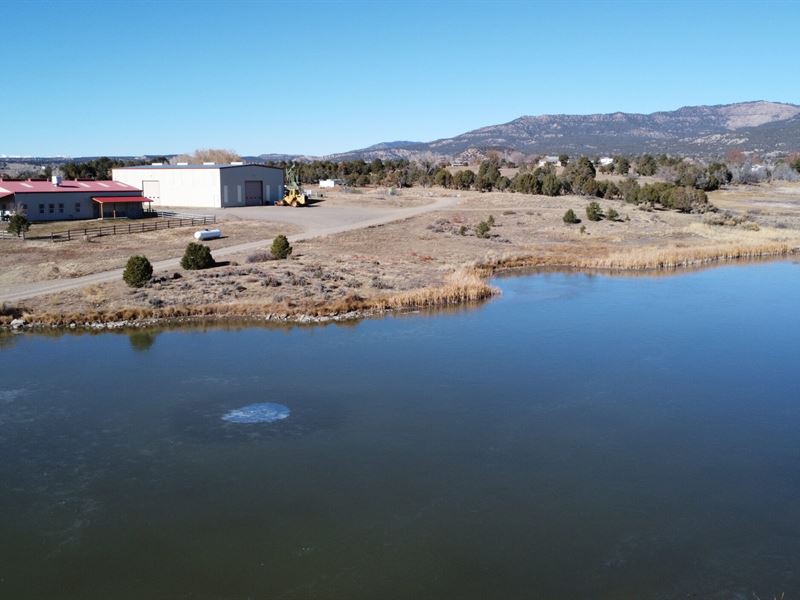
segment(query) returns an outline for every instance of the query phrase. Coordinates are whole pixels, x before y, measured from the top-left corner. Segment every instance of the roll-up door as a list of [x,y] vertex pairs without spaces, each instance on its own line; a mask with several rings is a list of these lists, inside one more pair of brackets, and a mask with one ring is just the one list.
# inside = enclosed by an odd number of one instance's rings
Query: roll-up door
[[250,206],[259,205],[263,204],[263,188],[262,181],[258,180],[259,181],[245,181],[245,205]]

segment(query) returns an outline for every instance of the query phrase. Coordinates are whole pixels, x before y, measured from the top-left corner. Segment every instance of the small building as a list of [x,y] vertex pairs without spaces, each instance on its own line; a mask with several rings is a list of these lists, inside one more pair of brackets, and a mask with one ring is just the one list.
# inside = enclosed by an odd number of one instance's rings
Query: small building
[[337,178],[335,179],[323,179],[319,180],[319,188],[334,188],[338,186],[342,186],[346,183],[344,179]]
[[614,163],[614,161],[613,157],[604,156],[599,158],[598,162],[600,166],[609,166]]
[[137,218],[144,216],[144,203],[150,201],[143,197],[140,188],[116,181],[98,181],[62,180],[58,177],[53,177],[52,181],[8,181],[0,179],[0,214],[20,212],[33,222],[102,218],[106,216]]
[[202,165],[180,163],[173,165],[156,163],[151,165],[118,168],[112,169],[112,178],[116,181],[140,188],[144,196],[157,205],[180,207],[220,208],[273,204],[284,197],[284,169],[258,164],[245,164],[241,163],[221,164],[206,163]]
[[539,160],[538,165],[539,167],[543,167],[547,165],[552,165],[556,166],[560,164],[559,157],[557,156],[545,156]]

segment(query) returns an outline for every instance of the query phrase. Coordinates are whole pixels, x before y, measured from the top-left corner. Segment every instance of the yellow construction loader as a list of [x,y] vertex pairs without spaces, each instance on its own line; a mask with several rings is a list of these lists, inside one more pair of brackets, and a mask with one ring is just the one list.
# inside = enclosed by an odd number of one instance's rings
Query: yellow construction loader
[[286,173],[285,194],[283,198],[276,203],[276,205],[297,207],[307,205],[308,196],[299,184],[299,180],[294,165],[288,168]]

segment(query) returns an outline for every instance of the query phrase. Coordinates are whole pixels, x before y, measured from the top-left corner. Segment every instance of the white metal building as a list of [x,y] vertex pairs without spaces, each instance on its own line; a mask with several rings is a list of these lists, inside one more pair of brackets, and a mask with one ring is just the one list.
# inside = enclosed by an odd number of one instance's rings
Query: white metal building
[[191,165],[180,163],[176,165],[155,164],[142,166],[116,168],[112,170],[112,179],[141,189],[144,196],[151,199],[157,205],[183,207],[198,207],[219,208],[273,204],[284,196],[284,171],[280,168],[257,164],[244,164],[240,163]]

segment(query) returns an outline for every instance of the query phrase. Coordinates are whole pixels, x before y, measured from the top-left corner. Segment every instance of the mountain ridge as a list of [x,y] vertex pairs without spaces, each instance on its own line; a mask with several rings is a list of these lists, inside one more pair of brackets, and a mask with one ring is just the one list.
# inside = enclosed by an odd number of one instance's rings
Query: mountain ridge
[[620,112],[579,115],[562,114],[524,115],[506,123],[485,126],[454,136],[426,142],[400,141],[378,143],[364,148],[320,157],[327,160],[374,159],[423,159],[432,160],[477,159],[489,152],[532,154],[619,154],[664,153],[711,157],[722,156],[732,148],[766,154],[800,150],[800,105],[762,100],[725,104],[686,106],[670,111],[659,111],[652,113],[630,113]]

